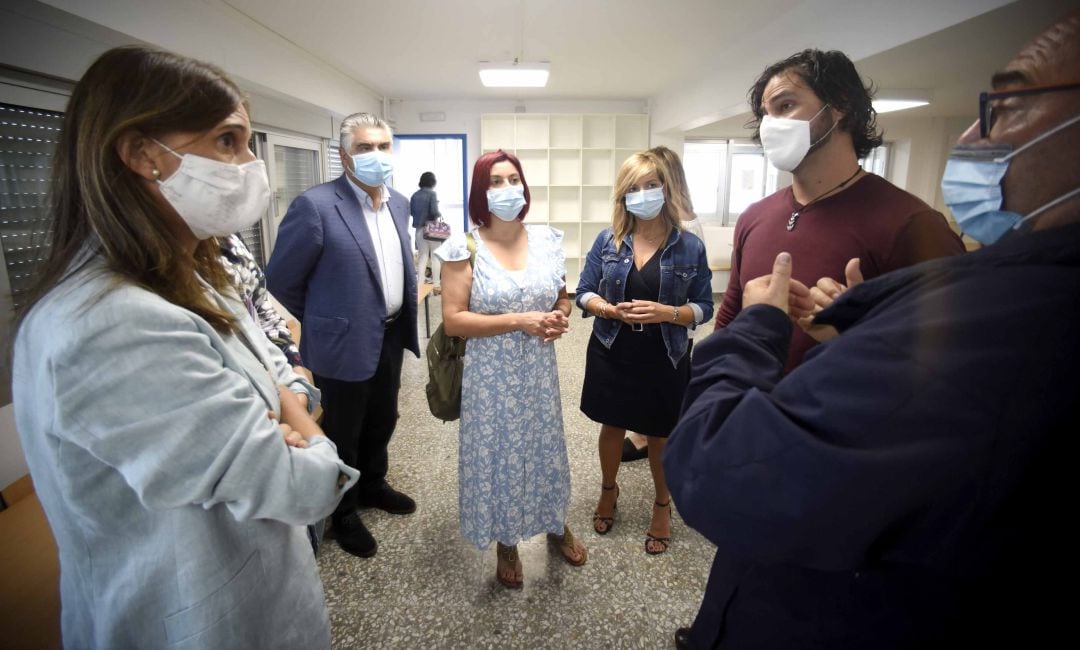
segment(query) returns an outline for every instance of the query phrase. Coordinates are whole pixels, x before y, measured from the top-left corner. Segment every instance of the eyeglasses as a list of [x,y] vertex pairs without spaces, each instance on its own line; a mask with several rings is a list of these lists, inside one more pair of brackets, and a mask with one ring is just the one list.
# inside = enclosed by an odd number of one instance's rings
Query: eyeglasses
[[1013,97],[1025,96],[1076,89],[1080,87],[1080,82],[1064,84],[1037,86],[1004,91],[988,92],[982,92],[979,97],[979,125],[981,138],[986,138],[993,125],[993,101]]

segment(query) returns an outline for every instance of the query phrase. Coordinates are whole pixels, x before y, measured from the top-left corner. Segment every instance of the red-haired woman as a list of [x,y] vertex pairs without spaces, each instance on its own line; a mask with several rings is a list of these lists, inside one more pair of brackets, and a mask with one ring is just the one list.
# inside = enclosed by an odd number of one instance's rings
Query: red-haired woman
[[[545,531],[570,565],[580,566],[588,559],[586,550],[565,525],[570,489],[570,474],[564,436],[554,341],[567,331],[571,306],[565,287],[565,264],[561,232],[545,225],[525,226],[522,222],[528,211],[530,195],[518,158],[501,150],[483,155],[474,166],[468,212],[476,228],[468,234],[454,235],[434,253],[443,261],[443,320],[447,335],[468,337],[463,378],[459,460],[460,527],[465,538],[482,550],[497,541],[497,579],[508,587],[521,587],[524,577],[516,543]],[[470,265],[470,248],[476,252]]]

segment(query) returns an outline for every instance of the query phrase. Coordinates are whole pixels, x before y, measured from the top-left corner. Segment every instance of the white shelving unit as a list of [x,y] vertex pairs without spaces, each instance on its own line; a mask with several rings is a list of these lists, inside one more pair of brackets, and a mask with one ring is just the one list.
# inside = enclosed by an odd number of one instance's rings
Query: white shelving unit
[[486,114],[481,117],[481,147],[484,153],[500,149],[513,152],[521,161],[532,199],[526,223],[547,223],[563,231],[566,257],[568,292],[574,293],[586,256],[598,234],[611,223],[613,182],[618,169],[631,154],[648,148],[648,114]]

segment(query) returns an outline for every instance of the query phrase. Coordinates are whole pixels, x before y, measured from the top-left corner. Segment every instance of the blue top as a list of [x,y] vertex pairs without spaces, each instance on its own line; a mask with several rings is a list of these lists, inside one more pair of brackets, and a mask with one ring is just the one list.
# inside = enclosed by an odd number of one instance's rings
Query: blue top
[[[712,318],[713,304],[711,289],[711,272],[708,267],[704,244],[696,235],[673,228],[660,255],[660,284],[659,303],[676,307],[689,304],[694,316],[691,328]],[[624,302],[627,277],[634,259],[632,233],[616,249],[612,228],[607,228],[598,235],[587,257],[576,292],[576,302],[583,312],[583,317],[592,316],[585,308],[591,299],[598,296],[610,303]],[[668,355],[674,366],[685,355],[688,345],[687,327],[671,323],[661,323],[661,329]],[[621,320],[600,318],[594,321],[593,333],[610,350],[620,329]]]

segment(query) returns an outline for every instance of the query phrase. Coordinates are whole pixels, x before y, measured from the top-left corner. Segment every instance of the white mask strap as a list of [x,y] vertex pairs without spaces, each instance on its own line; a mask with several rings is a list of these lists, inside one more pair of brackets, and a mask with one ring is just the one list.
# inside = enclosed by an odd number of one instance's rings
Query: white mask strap
[[178,153],[166,145],[156,139],[157,138],[150,137],[148,138],[178,158],[183,159],[183,155]]
[[1026,222],[1054,207],[1079,195],[1080,195],[1080,186],[1070,191],[1036,209],[1022,219],[1013,226],[1014,230],[1021,228]]
[[1080,114],[1070,119],[1047,131],[1021,146],[1005,156],[995,159],[994,162],[998,163],[1005,162],[1023,151],[1062,130],[1080,121]]

